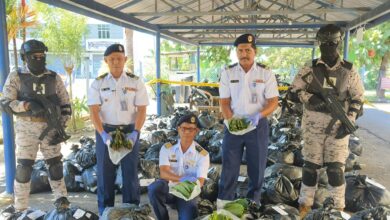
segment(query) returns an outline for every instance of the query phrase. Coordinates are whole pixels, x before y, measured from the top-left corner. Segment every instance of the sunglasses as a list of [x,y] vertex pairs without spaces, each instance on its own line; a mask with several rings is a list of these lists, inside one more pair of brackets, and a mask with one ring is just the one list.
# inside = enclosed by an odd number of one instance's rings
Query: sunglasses
[[197,128],[189,127],[185,127],[179,126],[179,129],[183,132],[189,131],[187,132],[193,132],[197,130]]

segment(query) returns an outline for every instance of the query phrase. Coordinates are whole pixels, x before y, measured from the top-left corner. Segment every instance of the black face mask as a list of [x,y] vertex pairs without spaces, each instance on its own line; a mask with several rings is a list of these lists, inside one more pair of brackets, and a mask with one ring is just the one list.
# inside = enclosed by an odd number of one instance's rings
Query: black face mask
[[340,44],[328,43],[321,43],[320,47],[321,55],[321,59],[327,64],[331,67],[335,65],[339,56],[338,51],[338,45]]
[[46,68],[46,57],[41,57],[38,59],[32,55],[26,57],[27,66],[31,72],[35,75],[39,75],[45,72]]

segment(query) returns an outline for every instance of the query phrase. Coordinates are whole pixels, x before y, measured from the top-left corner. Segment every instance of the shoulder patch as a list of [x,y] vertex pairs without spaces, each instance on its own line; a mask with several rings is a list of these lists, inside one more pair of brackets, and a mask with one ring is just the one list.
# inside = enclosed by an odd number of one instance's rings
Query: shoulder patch
[[353,64],[352,63],[345,60],[344,59],[342,63],[341,61],[341,65],[345,68],[349,70],[351,70],[353,66]]
[[132,73],[126,72],[126,75],[132,78],[136,79],[140,78]]
[[262,68],[267,69],[267,66],[261,63],[257,63],[256,62],[257,66],[262,67]]
[[234,67],[238,65],[238,63],[234,63],[234,64],[229,65],[227,69],[233,68]]
[[195,145],[196,152],[197,150],[202,156],[206,156],[208,153],[206,150],[199,145]]
[[96,80],[99,80],[105,78],[108,74],[109,73],[105,73],[101,75],[96,78]]
[[164,146],[166,149],[169,149],[173,146],[172,143],[168,142],[169,143],[165,143]]

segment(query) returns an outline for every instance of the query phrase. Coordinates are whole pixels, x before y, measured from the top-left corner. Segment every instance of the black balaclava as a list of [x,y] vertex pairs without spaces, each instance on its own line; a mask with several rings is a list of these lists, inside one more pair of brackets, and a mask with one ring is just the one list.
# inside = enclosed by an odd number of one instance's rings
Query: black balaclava
[[333,24],[329,24],[320,28],[316,35],[316,39],[318,40],[320,46],[319,46],[321,53],[321,58],[327,65],[331,67],[335,65],[339,57],[339,53],[338,52],[340,44],[341,46],[342,36],[342,32],[341,28]]
[[339,43],[337,44],[326,42],[327,43],[322,43],[320,46],[321,55],[321,59],[329,66],[331,67],[335,65],[339,57],[338,48]]
[[31,72],[32,73],[35,75],[39,75],[45,72],[46,68],[46,58],[45,56],[41,57],[38,59],[31,54],[30,54],[26,56],[26,60],[27,66]]

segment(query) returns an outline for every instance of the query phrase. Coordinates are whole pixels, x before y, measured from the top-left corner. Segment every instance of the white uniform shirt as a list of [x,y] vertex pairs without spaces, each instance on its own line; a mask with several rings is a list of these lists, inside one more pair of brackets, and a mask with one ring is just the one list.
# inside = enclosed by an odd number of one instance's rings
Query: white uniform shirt
[[262,110],[266,104],[266,100],[275,97],[279,96],[275,75],[271,71],[264,68],[255,63],[254,63],[250,70],[246,73],[239,64],[234,65],[226,69],[221,72],[220,85],[219,90],[220,98],[231,98],[231,105],[234,115],[241,116],[245,116],[252,115]]
[[210,161],[208,152],[202,148],[199,144],[194,141],[189,148],[185,153],[183,153],[180,144],[180,140],[174,145],[168,143],[162,146],[160,150],[159,159],[159,166],[165,165],[170,166],[172,171],[177,175],[182,176],[193,176],[199,178],[207,178],[207,175],[210,164]]
[[88,99],[87,103],[89,106],[94,105],[100,105],[100,116],[103,123],[114,125],[126,125],[135,123],[136,106],[145,106],[149,104],[146,88],[142,80],[138,76],[130,77],[124,71],[117,80],[110,74],[108,74],[103,77],[97,78],[91,85],[88,92]]

